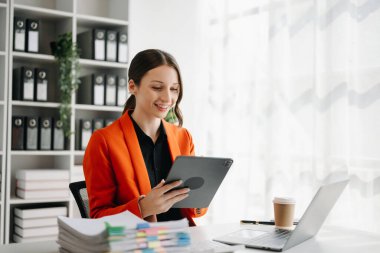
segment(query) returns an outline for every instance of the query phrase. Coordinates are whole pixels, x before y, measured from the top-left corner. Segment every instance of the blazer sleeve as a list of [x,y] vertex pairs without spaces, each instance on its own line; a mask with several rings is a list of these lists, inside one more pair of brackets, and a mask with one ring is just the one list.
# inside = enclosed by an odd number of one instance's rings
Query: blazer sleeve
[[122,205],[117,205],[115,202],[115,197],[117,193],[117,181],[116,181],[109,155],[109,150],[106,139],[99,129],[93,133],[86,149],[83,162],[83,167],[86,183],[89,198],[90,214],[90,218],[98,218],[119,213],[128,210],[140,218],[141,214],[138,203],[139,197],[136,198]]
[[[208,209],[206,208],[187,208],[183,209],[183,211],[187,217],[190,217],[195,218],[200,217],[206,214]],[[194,145],[191,134],[190,134],[188,130],[185,129],[188,140],[189,146],[189,151],[191,156],[195,156],[195,150]]]

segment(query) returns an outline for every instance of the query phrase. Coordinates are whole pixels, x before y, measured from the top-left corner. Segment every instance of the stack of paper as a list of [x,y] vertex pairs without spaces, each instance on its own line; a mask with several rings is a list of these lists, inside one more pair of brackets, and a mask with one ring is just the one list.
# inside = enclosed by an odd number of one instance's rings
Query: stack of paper
[[47,169],[26,169],[17,171],[16,176],[16,195],[21,198],[25,199],[48,198],[64,198],[69,197],[69,170]]
[[57,216],[67,215],[67,207],[47,207],[45,208],[30,208],[26,209],[16,208],[14,210],[14,229],[13,240],[16,242],[42,241],[49,240],[56,240],[58,232],[57,220]]
[[95,252],[153,252],[189,252],[190,238],[188,231],[188,220],[184,219],[177,221],[149,223],[139,218],[128,211],[122,213],[97,219],[82,219],[76,218],[58,217],[58,224],[59,228],[58,243],[61,247],[60,252],[76,252],[80,253]]

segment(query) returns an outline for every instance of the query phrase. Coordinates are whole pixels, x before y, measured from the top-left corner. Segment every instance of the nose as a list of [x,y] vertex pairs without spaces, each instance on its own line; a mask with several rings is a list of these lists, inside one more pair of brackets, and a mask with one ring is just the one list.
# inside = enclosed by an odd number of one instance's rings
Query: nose
[[161,100],[164,102],[169,102],[171,101],[171,97],[170,88],[166,88],[168,89],[163,89],[163,91],[161,95]]

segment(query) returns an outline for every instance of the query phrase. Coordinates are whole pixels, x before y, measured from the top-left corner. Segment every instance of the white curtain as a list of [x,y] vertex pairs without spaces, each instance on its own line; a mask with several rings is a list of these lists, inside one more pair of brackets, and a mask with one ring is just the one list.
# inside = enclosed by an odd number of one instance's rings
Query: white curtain
[[326,223],[380,232],[380,0],[295,0],[291,1],[209,0],[203,9],[205,45],[200,68],[204,73],[205,79],[196,88],[199,95],[193,100],[197,102],[195,120],[199,123],[196,130],[198,154],[216,156],[231,156],[234,160],[234,165],[213,201],[207,216],[197,221],[202,224],[236,221],[240,219],[267,218],[273,217],[271,201],[274,195],[294,196],[297,200],[296,217],[301,216],[319,186],[333,177],[349,176],[351,180]]

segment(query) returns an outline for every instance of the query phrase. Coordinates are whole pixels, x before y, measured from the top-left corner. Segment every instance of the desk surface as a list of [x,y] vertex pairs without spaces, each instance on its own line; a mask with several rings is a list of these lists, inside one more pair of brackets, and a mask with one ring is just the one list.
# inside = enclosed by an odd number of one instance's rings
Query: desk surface
[[[372,253],[379,252],[380,248],[380,235],[360,231],[352,230],[336,227],[324,227],[317,236],[305,242],[286,251],[288,253],[298,253],[302,252],[317,253],[334,253],[338,252],[345,253],[355,253],[359,252]],[[190,231],[193,243],[196,243],[205,240],[210,240],[215,237],[223,235],[237,230],[242,227],[246,228],[251,226],[250,225],[228,224],[221,225],[201,226],[190,228]],[[5,253],[58,253],[58,245],[53,241],[48,242],[39,242],[33,243],[13,244],[0,246],[0,252]],[[246,249],[237,252],[270,252],[268,251],[257,250],[251,249]]]

